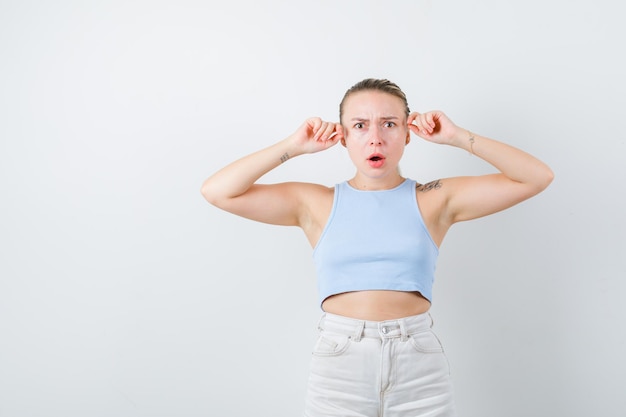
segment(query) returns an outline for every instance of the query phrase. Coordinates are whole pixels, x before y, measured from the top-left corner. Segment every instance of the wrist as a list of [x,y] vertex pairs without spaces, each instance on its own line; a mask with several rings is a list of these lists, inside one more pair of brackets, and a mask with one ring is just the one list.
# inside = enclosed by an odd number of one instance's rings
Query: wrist
[[276,144],[276,148],[278,157],[281,163],[283,163],[290,159],[303,154],[304,153],[291,137],[289,137]]
[[476,140],[476,135],[469,130],[460,127],[458,132],[455,136],[455,139],[452,145],[464,150],[473,155],[474,153],[474,148]]
[[473,133],[471,131],[467,130],[467,132],[468,136],[467,141],[469,144],[469,151],[471,155],[474,155],[474,149],[475,137]]

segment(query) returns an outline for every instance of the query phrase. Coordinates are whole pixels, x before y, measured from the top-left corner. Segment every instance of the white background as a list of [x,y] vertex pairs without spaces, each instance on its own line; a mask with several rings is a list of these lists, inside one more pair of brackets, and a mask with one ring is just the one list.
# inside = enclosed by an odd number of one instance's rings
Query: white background
[[[300,230],[259,224],[224,213],[206,203],[198,192],[203,179],[226,163],[287,136],[309,115],[335,120],[344,90],[365,77],[387,77],[405,89],[412,110],[442,109],[459,125],[525,149],[550,164],[557,178],[544,193],[505,212],[452,228],[441,249],[432,312],[452,366],[459,414],[467,417],[564,416],[623,416],[626,409],[625,250],[624,192],[626,144],[623,123],[626,108],[623,55],[624,26],[614,1],[262,1],[0,1],[0,417],[197,416],[300,416],[318,314],[310,247]],[[491,167],[462,151],[430,144],[414,137],[403,158],[402,174],[423,182],[446,176],[493,172]],[[354,174],[343,147],[337,146],[326,152],[291,160],[262,179],[267,182],[297,180],[333,185]]]

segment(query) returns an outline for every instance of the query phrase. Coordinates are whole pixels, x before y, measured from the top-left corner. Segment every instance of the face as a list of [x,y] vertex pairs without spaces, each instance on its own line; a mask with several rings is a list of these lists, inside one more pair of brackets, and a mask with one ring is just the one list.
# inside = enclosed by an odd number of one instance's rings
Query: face
[[352,93],[346,100],[344,104],[342,125],[344,130],[344,139],[342,143],[347,149],[351,159],[355,165],[359,174],[373,179],[393,175],[398,175],[398,165],[410,137],[404,103],[401,99],[390,94],[374,90]]

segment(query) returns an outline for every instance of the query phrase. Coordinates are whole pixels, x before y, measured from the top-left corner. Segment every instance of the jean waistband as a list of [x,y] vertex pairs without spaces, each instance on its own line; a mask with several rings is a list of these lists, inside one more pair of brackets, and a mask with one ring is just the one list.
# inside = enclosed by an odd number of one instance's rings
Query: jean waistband
[[358,341],[362,338],[400,338],[404,340],[410,335],[422,332],[431,328],[433,324],[431,314],[427,312],[422,314],[397,319],[381,321],[373,321],[361,320],[328,313],[323,313],[318,325],[320,330],[347,335]]

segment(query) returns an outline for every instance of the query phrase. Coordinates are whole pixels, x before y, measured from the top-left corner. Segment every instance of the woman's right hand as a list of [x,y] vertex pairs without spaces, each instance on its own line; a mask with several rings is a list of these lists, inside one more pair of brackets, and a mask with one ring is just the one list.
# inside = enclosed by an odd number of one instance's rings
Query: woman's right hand
[[318,152],[329,148],[337,144],[343,137],[343,131],[342,126],[338,123],[324,121],[318,117],[313,117],[306,120],[289,138],[298,149],[301,154]]

